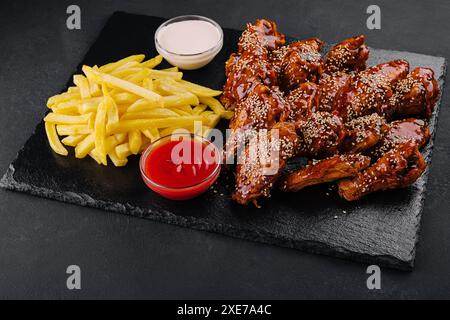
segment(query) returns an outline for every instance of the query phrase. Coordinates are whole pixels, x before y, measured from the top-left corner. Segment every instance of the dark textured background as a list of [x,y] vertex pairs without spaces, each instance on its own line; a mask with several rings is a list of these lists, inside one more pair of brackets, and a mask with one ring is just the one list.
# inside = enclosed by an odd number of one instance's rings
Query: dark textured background
[[[449,204],[448,178],[450,171],[447,160],[450,151],[448,97],[444,94],[430,172],[420,241],[417,252],[416,267],[412,274],[383,269],[382,290],[374,292],[366,289],[364,265],[224,237],[41,199],[0,190],[0,298],[293,298],[424,298],[450,297]],[[46,97],[60,90],[112,12],[118,10],[168,17],[189,13],[208,15],[225,27],[242,28],[244,22],[260,17],[274,18],[285,33],[300,38],[317,36],[329,42],[335,42],[349,35],[365,32],[369,44],[374,47],[411,51],[450,58],[450,3],[443,1],[376,2],[382,9],[382,30],[370,31],[365,28],[367,1],[317,1],[313,3],[301,1],[180,1],[79,1],[75,2],[57,1],[24,2],[15,0],[12,4],[0,3],[0,103],[2,128],[1,135],[0,171],[4,172],[43,114],[44,110],[31,110],[28,102],[35,99],[45,101]],[[82,31],[68,31],[65,26],[65,8],[74,2],[82,7]],[[65,287],[65,268],[70,264],[79,264],[82,270],[82,291],[68,291]]]

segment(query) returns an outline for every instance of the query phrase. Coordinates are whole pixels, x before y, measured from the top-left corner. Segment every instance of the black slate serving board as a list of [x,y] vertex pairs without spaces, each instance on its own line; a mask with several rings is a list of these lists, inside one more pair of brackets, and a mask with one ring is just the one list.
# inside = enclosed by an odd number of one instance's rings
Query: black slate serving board
[[[270,201],[265,201],[261,209],[236,205],[230,198],[233,182],[229,174],[222,174],[214,188],[199,198],[182,202],[176,202],[164,199],[148,190],[141,180],[138,167],[138,157],[132,159],[126,167],[120,168],[99,166],[91,159],[76,160],[72,153],[67,157],[61,157],[52,152],[48,145],[42,121],[19,153],[0,182],[2,187],[79,205],[92,207],[197,229],[221,233],[230,236],[375,264],[406,270],[412,269],[418,237],[428,171],[412,186],[405,189],[373,194],[358,202],[348,203],[338,197],[334,188],[327,185],[312,187],[295,194],[283,194],[276,191]],[[116,12],[110,19],[76,71],[80,72],[82,64],[101,65],[132,54],[143,53],[149,56],[156,55],[153,40],[154,31],[166,19]],[[199,70],[185,72],[186,79],[215,88],[221,88],[224,82],[224,62],[235,48],[240,31],[224,29],[224,47],[211,64]],[[446,63],[444,58],[404,52],[371,49],[370,65],[393,59],[403,58],[408,60],[412,68],[416,66],[426,66],[433,69],[443,90]],[[440,103],[439,101],[429,125],[434,136],[436,121]],[[430,163],[433,141],[422,150],[426,158]],[[43,115],[46,105],[42,100]]]

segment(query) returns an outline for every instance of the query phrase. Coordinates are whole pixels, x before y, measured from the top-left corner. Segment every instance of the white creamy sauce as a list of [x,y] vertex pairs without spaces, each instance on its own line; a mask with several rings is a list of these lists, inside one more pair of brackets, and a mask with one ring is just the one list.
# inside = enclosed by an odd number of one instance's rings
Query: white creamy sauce
[[208,22],[199,20],[189,20],[187,21],[181,21],[170,24],[163,28],[158,34],[157,39],[162,48],[173,53],[182,54],[197,54],[208,50],[217,45],[220,39],[220,32],[215,26]]

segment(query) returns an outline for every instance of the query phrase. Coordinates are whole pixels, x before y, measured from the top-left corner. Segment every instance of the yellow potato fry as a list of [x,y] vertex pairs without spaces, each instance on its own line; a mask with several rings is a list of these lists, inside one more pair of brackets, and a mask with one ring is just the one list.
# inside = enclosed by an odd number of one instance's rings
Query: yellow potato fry
[[143,82],[142,86],[147,89],[152,91],[154,90],[153,81],[153,80],[149,78],[145,78],[144,80],[143,78]]
[[119,159],[125,159],[130,155],[132,154],[128,143],[123,143],[125,144],[121,144],[117,146],[116,146],[115,150],[116,154]]
[[98,108],[97,114],[96,115],[94,132],[95,140],[95,147],[98,153],[102,163],[106,165],[106,141],[105,143],[106,135],[106,130],[107,110],[107,106],[103,103],[101,103]]
[[161,71],[168,72],[177,72],[179,71],[178,67],[169,67],[171,68],[161,69]]
[[114,73],[124,70],[134,68],[142,69],[142,67],[139,62],[135,61],[130,61],[119,67],[113,70],[110,74],[114,75]]
[[184,105],[180,106],[177,106],[173,108],[176,109],[181,110],[190,114],[192,114],[193,109],[192,108],[190,105]]
[[64,93],[50,97],[47,102],[47,107],[52,108],[56,106],[57,104],[71,100],[76,99],[80,99],[81,97],[79,92],[75,92],[73,93]]
[[193,133],[193,131],[194,125],[188,125],[190,126],[182,127],[174,126],[163,129],[160,131],[160,135],[164,137],[165,136],[170,135],[174,133],[180,133],[178,134],[185,133]]
[[120,144],[116,138],[114,137],[116,136],[110,136],[106,138],[105,141],[106,152],[108,153],[112,150],[119,144]]
[[209,114],[205,115],[203,112],[203,123],[209,127],[215,127],[218,123],[220,120],[220,115],[214,114]]
[[147,149],[151,143],[151,140],[146,137],[143,134],[142,139],[142,143],[140,148],[139,153],[141,153]]
[[103,101],[103,97],[94,97],[96,98],[87,99],[82,101],[78,108],[78,112],[81,114],[96,112],[99,104]]
[[159,132],[158,129],[154,128],[150,128],[150,129],[141,130],[141,131],[144,135],[145,136],[152,142],[153,142],[160,138],[161,137]]
[[99,84],[92,82],[88,80],[89,84],[89,87],[91,96],[96,97],[101,96],[102,92],[101,91]]
[[[123,92],[114,94],[113,91],[115,90],[108,90],[109,94],[114,100],[117,104],[130,104],[134,102],[139,99],[141,98],[133,94],[127,92]],[[103,101],[103,97],[101,96],[99,97],[93,97],[89,99],[79,100],[78,100],[81,105],[88,105],[89,107],[93,106],[98,107],[99,104]],[[100,93],[103,94],[103,92]]]
[[231,120],[229,119],[233,118],[234,114],[234,112],[230,110],[227,110],[221,113],[221,117],[227,120]]
[[199,105],[199,101],[198,97],[191,93],[173,84],[177,82],[170,79],[166,79],[164,80],[157,80],[155,83],[158,89],[159,89],[165,93],[171,95],[178,95],[184,97],[189,98],[189,104],[195,105]]
[[102,164],[102,160],[101,155],[97,150],[97,149],[94,148],[94,149],[89,152],[89,156],[93,159],[100,165]]
[[225,109],[218,99],[217,101],[217,99],[210,97],[199,97],[200,102],[207,105],[208,106],[217,114],[220,115],[225,111]]
[[183,75],[183,73],[181,72],[169,72],[160,70],[148,69],[149,70],[148,74],[150,78],[154,79],[169,78],[176,80],[181,80]]
[[130,150],[133,154],[137,154],[139,151],[142,143],[141,132],[138,130],[133,130],[129,132],[128,136],[129,142],[129,146]]
[[84,158],[95,146],[95,137],[93,133],[85,137],[75,148],[75,154],[76,158]]
[[96,112],[92,112],[91,114],[90,112],[90,116],[87,124],[91,131],[92,132],[94,131],[96,115]]
[[107,128],[108,133],[112,134],[126,132],[133,130],[143,130],[151,128],[163,128],[171,126],[186,126],[191,124],[195,121],[201,121],[205,118],[201,116],[180,116],[178,117],[174,117],[155,119],[150,119],[128,120],[121,121],[117,124],[111,125]]
[[186,90],[198,96],[199,97],[212,97],[220,95],[223,91],[215,90],[211,89],[200,85],[189,82],[185,80],[179,80],[181,81],[177,81],[177,84],[184,87]]
[[176,115],[185,116],[189,116],[192,114],[190,113],[185,111],[177,108],[173,108],[173,110],[178,114]]
[[114,101],[115,100],[109,99],[108,98],[106,103],[108,108],[107,115],[107,119],[108,124],[111,124],[119,122],[119,111],[117,106]]
[[162,97],[163,103],[166,108],[179,106],[188,105],[198,105],[198,99],[196,96],[192,95],[172,95],[170,96],[166,96]]
[[126,165],[128,161],[125,157],[125,159],[120,159],[117,155],[115,151],[116,150],[112,150],[112,151],[108,153],[108,155],[114,165],[114,166],[119,167],[124,166]]
[[176,83],[176,81],[172,79],[164,78],[166,79],[158,79],[154,80],[154,87],[159,91],[157,92],[161,92],[166,95],[180,95],[187,94],[191,95],[191,93],[186,90],[185,89],[175,85],[172,83]]
[[141,63],[141,66],[147,68],[151,69],[155,67],[161,63],[163,59],[164,58],[160,55],[158,55],[153,58]]
[[62,139],[61,141],[64,145],[74,147],[78,145],[86,136],[87,135],[74,135],[72,136],[68,136]]
[[63,136],[70,135],[90,134],[92,131],[86,123],[86,125],[82,124],[84,125],[76,124],[78,125],[57,125],[56,127],[58,134]]
[[117,105],[118,110],[119,114],[119,117],[125,113],[126,113],[126,112],[129,107],[129,105],[127,104],[125,105]]
[[126,140],[128,136],[127,137],[127,133],[118,133],[120,134],[115,134],[114,136],[117,142],[117,144],[121,144],[122,143]]
[[127,63],[132,61],[141,62],[145,59],[145,55],[141,54],[137,54],[139,55],[133,55],[122,59],[112,63],[109,63],[100,67],[99,70],[102,72],[108,73],[126,64]]
[[150,101],[160,102],[160,100],[162,104],[162,97],[158,94],[132,83],[101,72],[95,70],[87,66],[83,66],[83,71],[89,79],[93,79],[93,81],[99,82],[103,82],[108,85],[130,92],[147,99]]
[[50,146],[54,152],[61,155],[66,156],[68,155],[68,152],[61,143],[58,136],[55,126],[55,124],[47,122],[46,121],[45,126],[46,133]]
[[207,105],[203,104],[199,104],[198,106],[194,107],[192,111],[193,115],[198,115],[200,114],[207,109]]
[[52,110],[54,113],[70,115],[77,115],[81,104],[81,100],[68,100],[70,101],[63,102],[52,108]]
[[140,99],[138,100],[137,100],[128,107],[127,112],[134,112],[146,110],[150,108],[152,108],[159,107],[159,103],[155,103],[147,100],[148,99]]
[[103,99],[103,104],[104,104],[107,111],[107,123],[109,124],[118,123],[119,121],[119,113],[117,105],[110,95],[106,86],[106,85],[102,84]]
[[137,73],[146,69],[138,68],[130,68],[128,69],[118,69],[110,73],[110,75],[120,78],[124,78]]
[[157,108],[155,109],[151,109],[147,111],[133,112],[126,112],[120,119],[120,121],[125,120],[146,119],[155,118],[174,117],[178,116],[178,113],[169,109],[163,108]]
[[112,96],[116,103],[117,104],[130,104],[134,102],[139,99],[140,99],[140,97],[134,94],[127,92],[123,92],[115,94],[112,94],[112,92],[110,92]]
[[91,116],[91,114],[77,115],[79,116],[69,115],[59,114],[53,113],[49,113],[44,119],[45,122],[51,122],[57,124],[87,124],[89,119]]
[[148,69],[143,69],[130,75],[124,78],[124,80],[135,84],[140,85],[143,80],[149,77],[149,73]]
[[68,88],[67,92],[70,93],[79,93],[80,91],[80,89],[79,88],[75,86],[72,86]]
[[90,90],[90,86],[88,80],[82,75],[81,75],[78,74],[73,76],[73,81],[76,86],[80,88],[80,95],[82,99],[86,99],[91,97]]

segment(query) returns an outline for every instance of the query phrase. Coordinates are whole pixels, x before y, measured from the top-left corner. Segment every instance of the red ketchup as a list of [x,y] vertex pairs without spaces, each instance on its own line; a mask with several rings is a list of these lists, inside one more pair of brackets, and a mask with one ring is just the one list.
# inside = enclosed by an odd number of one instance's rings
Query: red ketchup
[[162,196],[174,200],[185,200],[193,198],[205,192],[216,180],[220,172],[219,152],[215,145],[205,139],[201,140],[187,136],[180,137],[174,141],[169,136],[161,139],[149,146],[142,156],[141,161],[141,173],[144,180],[148,187]]

